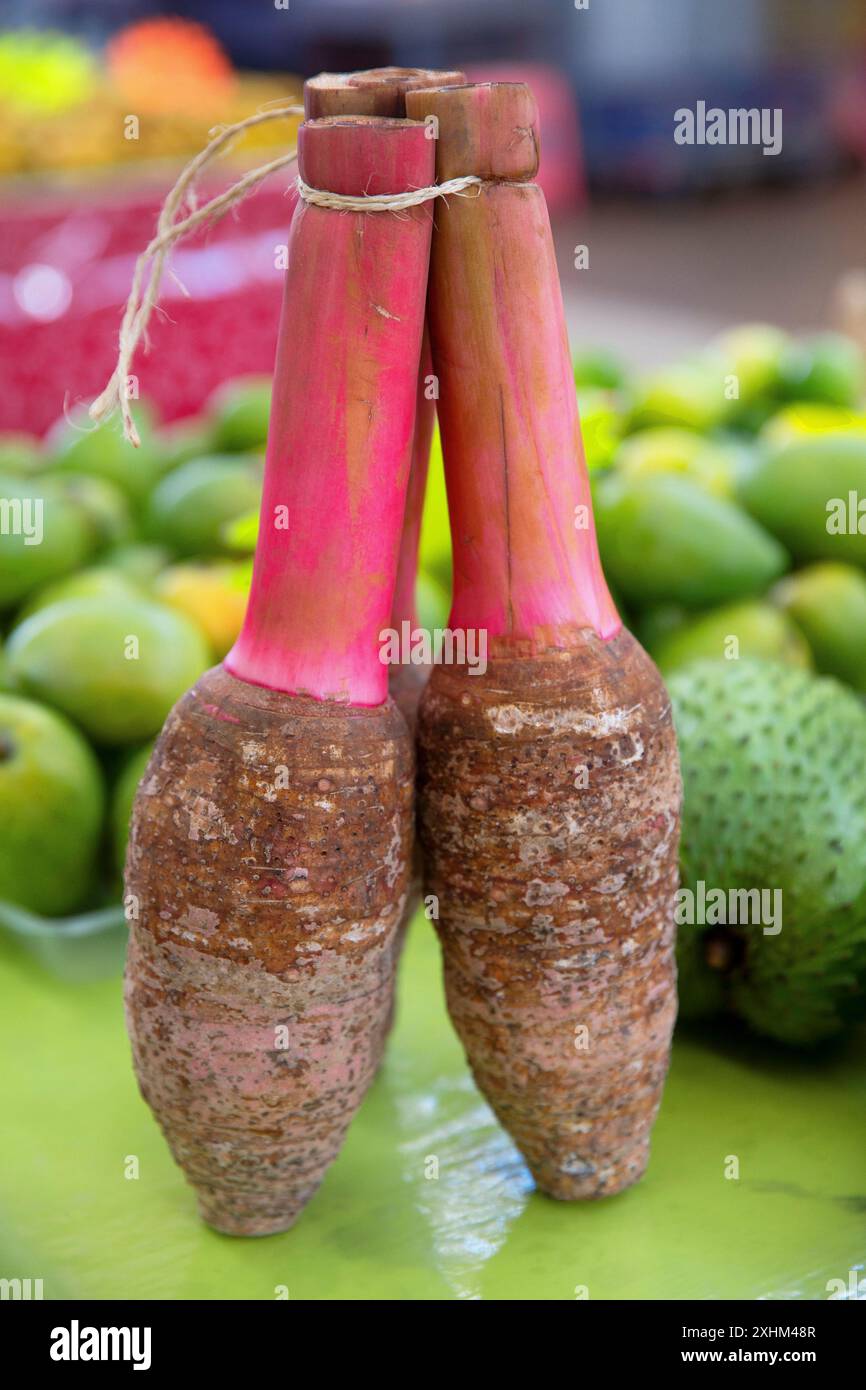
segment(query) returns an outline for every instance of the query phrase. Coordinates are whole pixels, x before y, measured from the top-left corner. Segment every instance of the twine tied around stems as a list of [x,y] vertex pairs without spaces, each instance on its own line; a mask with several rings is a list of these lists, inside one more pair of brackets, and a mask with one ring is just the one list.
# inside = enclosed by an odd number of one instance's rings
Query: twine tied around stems
[[297,186],[300,198],[309,204],[339,211],[375,212],[384,211],[398,212],[427,202],[435,198],[456,195],[465,195],[469,188],[480,184],[484,181],[477,175],[466,175],[438,184],[394,194],[370,195],[344,195],[314,188],[307,184],[298,175]]
[[[249,172],[224,191],[199,207],[194,206],[193,184],[203,168],[245,130],[270,121],[305,114],[302,105],[287,105],[261,111],[239,122],[217,129],[206,147],[190,160],[169,192],[159,214],[155,235],[136,261],[132,282],[120,328],[117,363],[105,387],[89,408],[89,417],[98,426],[119,409],[125,438],[137,448],[140,442],[125,388],[134,353],[147,330],[148,322],[157,302],[168,253],[177,242],[207,222],[219,219],[268,176],[295,161],[298,152],[294,149]],[[298,196],[307,203],[340,211],[399,212],[438,197],[465,195],[470,187],[483,181],[477,176],[469,175],[440,184],[396,194],[347,196],[313,188],[297,177]],[[192,206],[192,210],[181,216],[183,208]],[[185,294],[184,286],[174,277]]]
[[151,313],[156,306],[167,254],[179,240],[206,222],[216,220],[237,204],[267,176],[297,159],[295,149],[249,172],[222,193],[178,219],[178,213],[192,202],[192,186],[203,168],[244,130],[278,119],[303,114],[303,106],[287,105],[259,112],[237,123],[218,129],[208,144],[185,167],[164,201],[157,223],[156,234],[137,259],[130,291],[120,328],[117,364],[105,388],[89,408],[90,417],[98,426],[117,409],[121,411],[124,437],[137,448],[141,442],[130,411],[125,385],[134,353],[147,328]]

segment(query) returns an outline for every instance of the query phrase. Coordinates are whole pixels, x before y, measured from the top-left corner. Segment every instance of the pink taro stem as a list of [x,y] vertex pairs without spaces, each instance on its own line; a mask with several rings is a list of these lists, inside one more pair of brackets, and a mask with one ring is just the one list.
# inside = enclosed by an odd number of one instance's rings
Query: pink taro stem
[[477,194],[450,198],[437,211],[432,251],[429,320],[434,367],[440,381],[439,410],[454,555],[452,627],[486,629],[490,639],[557,645],[579,629],[592,628],[602,639],[612,637],[621,626],[600,566],[557,268],[544,194],[533,181],[538,165],[537,114],[531,92],[518,84],[490,84],[407,92],[407,112],[420,120],[433,114],[438,120],[437,177],[440,182],[472,172],[486,180]]
[[[429,204],[392,214],[337,211],[300,201],[293,215],[276,365],[259,533],[249,605],[240,636],[223,664],[238,679],[273,689],[361,706],[379,705],[387,697],[387,667],[379,660],[380,632],[389,623],[413,442],[432,214]],[[309,186],[344,195],[389,194],[432,183],[435,144],[417,122],[340,116],[307,122],[299,131],[299,174]]]

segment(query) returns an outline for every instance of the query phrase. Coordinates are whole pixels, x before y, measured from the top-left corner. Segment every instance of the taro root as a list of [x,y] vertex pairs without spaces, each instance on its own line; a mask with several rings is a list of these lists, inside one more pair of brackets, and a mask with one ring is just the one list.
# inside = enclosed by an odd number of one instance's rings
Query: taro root
[[[203,1219],[227,1234],[260,1235],[288,1228],[319,1185],[379,1064],[392,1007],[398,928],[410,886],[414,753],[406,724],[387,692],[387,669],[379,659],[379,635],[389,621],[412,448],[431,226],[429,206],[401,214],[340,212],[299,202],[292,218],[259,534],[249,606],[242,632],[223,665],[205,674],[171,712],[144,777],[134,807],[125,881],[132,921],[126,984],[127,1019],[140,1086],[197,1196]],[[308,122],[299,133],[299,171],[309,185],[343,194],[390,193],[431,183],[434,150],[422,126],[406,121],[346,117]]]
[[437,178],[480,175],[480,190],[437,204],[430,273],[429,320],[454,550],[453,630],[487,634],[487,672],[459,665],[436,665],[419,706],[419,813],[427,892],[437,898],[448,1007],[480,1089],[523,1153],[541,1190],[567,1200],[614,1194],[640,1177],[647,1163],[650,1131],[660,1102],[676,1008],[673,954],[680,782],[669,700],[655,666],[618,620],[599,563],[555,258],[544,196],[534,181],[538,155],[537,117],[531,93],[520,83],[455,86],[406,94],[409,115],[438,118]]

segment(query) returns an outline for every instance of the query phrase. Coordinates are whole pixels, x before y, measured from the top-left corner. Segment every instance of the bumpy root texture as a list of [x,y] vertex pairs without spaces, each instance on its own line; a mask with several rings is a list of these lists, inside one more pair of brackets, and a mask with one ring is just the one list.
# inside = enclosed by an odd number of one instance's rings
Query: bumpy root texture
[[669,701],[655,666],[621,624],[605,585],[598,558],[553,246],[543,194],[533,182],[539,150],[534,102],[522,84],[485,84],[407,94],[410,115],[438,117],[437,176],[442,180],[471,171],[486,180],[477,197],[454,198],[437,208],[428,305],[454,551],[453,628],[487,631],[487,673],[437,665],[420,702],[418,732],[420,829],[428,893],[437,897],[448,1006],[479,1086],[525,1156],[540,1189],[566,1201],[615,1193],[641,1176],[665,1077],[676,1006],[673,946],[680,783]]
[[[126,979],[127,1018],[140,1085],[210,1224],[227,1234],[260,1235],[287,1229],[316,1190],[381,1059],[392,1006],[398,930],[409,888],[413,825],[414,752],[407,725],[387,693],[387,673],[379,658],[379,634],[389,621],[412,445],[430,238],[430,209],[416,209],[405,219],[300,205],[294,211],[274,385],[260,529],[250,599],[242,633],[223,665],[205,674],[170,714],[136,798],[126,873],[127,898],[135,909]],[[348,117],[306,123],[299,135],[299,170],[310,184],[352,194],[425,186],[433,177],[433,153],[422,126],[407,122]]]
[[408,888],[413,774],[411,746],[393,702],[365,709],[294,697],[239,682],[219,667],[207,672],[170,714],[142,783],[134,810],[126,873],[126,890],[139,913],[131,928],[126,990],[127,1020],[139,1082],[177,1161],[196,1190],[203,1219],[229,1235],[263,1235],[288,1228],[316,1190],[336,1154],[380,1060],[392,1002],[397,928]]
[[419,744],[421,831],[426,867],[426,891],[438,898],[448,1008],[480,1088],[523,1153],[540,1189],[566,1200],[612,1194],[640,1178],[648,1158],[649,1135],[660,1102],[676,1008],[672,905],[677,885],[679,776],[667,695],[652,663],[628,631],[605,643],[588,633],[574,647],[527,656],[493,656],[485,676],[469,676],[462,667],[436,667],[421,703]]

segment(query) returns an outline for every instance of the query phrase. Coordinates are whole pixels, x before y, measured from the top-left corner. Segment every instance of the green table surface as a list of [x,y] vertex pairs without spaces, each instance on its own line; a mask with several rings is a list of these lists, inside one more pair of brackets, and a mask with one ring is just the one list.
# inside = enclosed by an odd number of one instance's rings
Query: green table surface
[[[74,985],[53,980],[8,940],[0,943],[0,1041],[4,1068],[0,1204],[0,1276],[43,1278],[45,1298],[267,1299],[390,1299],[820,1299],[827,1298],[827,1280],[863,1277],[866,1231],[866,1034],[817,1055],[799,1058],[726,1031],[678,1036],[648,1173],[638,1187],[604,1202],[567,1206],[536,1195],[520,1157],[473,1086],[444,1010],[436,939],[428,922],[414,922],[401,970],[399,1016],[386,1061],[351,1129],[343,1152],[294,1231],[260,1240],[240,1240],[213,1234],[198,1221],[194,1201],[135,1086],[122,1017],[120,980]],[[724,1176],[732,1155],[739,1161],[739,1179]],[[129,1155],[138,1158],[138,1179],[126,1177]]]

